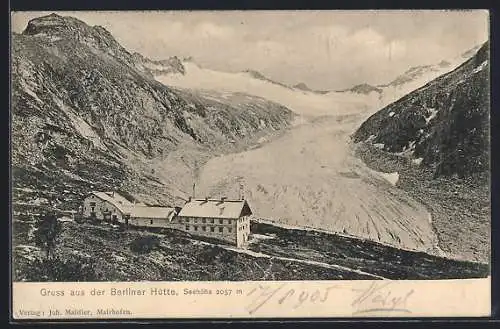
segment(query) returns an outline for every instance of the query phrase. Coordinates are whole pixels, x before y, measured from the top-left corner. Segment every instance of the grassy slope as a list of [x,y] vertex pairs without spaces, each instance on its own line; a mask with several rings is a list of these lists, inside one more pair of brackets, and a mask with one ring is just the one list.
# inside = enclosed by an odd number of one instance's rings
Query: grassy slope
[[479,277],[485,276],[490,272],[487,265],[478,263],[457,261],[434,256],[421,252],[408,251],[376,243],[372,241],[314,231],[287,229],[278,228],[269,224],[254,223],[251,231],[263,234],[271,234],[276,238],[263,240],[251,246],[253,250],[276,256],[282,255],[302,259],[313,259],[317,261],[344,266],[391,279],[442,279]]
[[[163,234],[137,230],[122,231],[108,226],[88,224],[80,224],[65,221],[57,252],[63,260],[74,257],[91,258],[97,260],[96,268],[97,280],[108,281],[136,281],[147,280],[154,281],[231,280],[291,280],[300,279],[304,280],[365,279],[370,278],[359,274],[316,266],[265,258],[260,258],[224,249],[215,245],[205,244],[180,231],[167,231]],[[13,281],[34,280],[27,275],[31,270],[32,258],[36,253],[26,247],[29,243],[26,234],[17,234],[14,250],[15,263]],[[157,235],[161,240],[160,246],[148,254],[139,254],[130,250],[129,244],[136,239],[146,235]],[[16,232],[22,232],[21,224],[16,227]],[[43,281],[43,278],[35,278]]]
[[[339,280],[373,279],[373,277],[347,270],[312,264],[305,264],[298,261],[279,259],[281,257],[320,262],[327,264],[338,265],[393,279],[430,279],[484,277],[489,273],[488,265],[483,264],[454,261],[419,253],[400,250],[368,241],[312,231],[292,230],[265,224],[252,223],[252,232],[269,237],[265,239],[254,236],[249,249],[272,256],[268,258],[259,257],[226,249],[209,242],[204,243],[184,232],[167,230],[160,232],[133,229],[126,231],[105,225],[87,223],[63,222],[63,228],[56,252],[64,260],[72,259],[76,262],[88,259],[95,260],[94,281],[135,281],[148,280],[152,281],[211,280]],[[43,256],[38,248],[34,247],[29,232],[33,224],[28,221],[15,220],[14,257],[15,261],[13,277],[14,281],[53,281],[53,278],[41,277],[33,273],[37,258]],[[146,236],[157,236],[161,242],[149,253],[140,254],[131,250],[130,245],[134,240]],[[73,273],[72,279],[60,278],[61,281],[86,280]]]

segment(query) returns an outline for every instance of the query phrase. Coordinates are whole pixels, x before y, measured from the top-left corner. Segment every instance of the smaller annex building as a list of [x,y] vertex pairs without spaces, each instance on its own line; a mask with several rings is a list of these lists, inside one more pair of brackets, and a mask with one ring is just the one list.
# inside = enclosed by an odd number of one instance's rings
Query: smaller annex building
[[94,218],[111,223],[122,223],[127,225],[153,227],[177,228],[174,220],[177,214],[177,209],[168,207],[153,207],[131,202],[121,195],[115,192],[91,192],[84,200],[82,209],[83,217]]
[[204,198],[206,199],[189,199],[177,215],[177,221],[181,229],[192,234],[214,238],[225,241],[240,247],[244,245],[248,240],[250,233],[250,217],[252,214],[250,207],[246,200],[227,200],[226,198],[216,199]]

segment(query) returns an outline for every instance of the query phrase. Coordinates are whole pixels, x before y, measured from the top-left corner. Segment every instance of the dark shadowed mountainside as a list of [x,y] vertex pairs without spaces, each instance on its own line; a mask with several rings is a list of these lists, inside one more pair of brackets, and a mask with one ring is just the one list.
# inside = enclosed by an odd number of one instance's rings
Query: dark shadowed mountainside
[[489,170],[489,44],[485,43],[475,55],[454,70],[432,81],[374,114],[362,124],[353,136],[355,142],[366,141],[388,152],[397,153],[403,152],[415,159],[421,160],[422,165],[434,169],[435,176],[456,174],[460,177]]

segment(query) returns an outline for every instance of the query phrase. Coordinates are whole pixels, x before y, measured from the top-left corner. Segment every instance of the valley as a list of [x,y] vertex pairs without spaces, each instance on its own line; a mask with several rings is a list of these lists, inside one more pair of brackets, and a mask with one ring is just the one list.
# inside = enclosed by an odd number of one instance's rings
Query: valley
[[196,191],[200,197],[208,196],[215,197],[223,196],[238,197],[240,183],[244,185],[244,195],[253,208],[255,216],[290,225],[312,227],[369,239],[406,249],[438,253],[435,247],[437,241],[431,225],[431,216],[425,207],[405,192],[395,187],[384,175],[369,169],[358,159],[354,156],[349,138],[362,116],[332,116],[330,117],[319,117],[289,130],[285,135],[276,140],[249,151],[217,157],[212,159],[201,169]]

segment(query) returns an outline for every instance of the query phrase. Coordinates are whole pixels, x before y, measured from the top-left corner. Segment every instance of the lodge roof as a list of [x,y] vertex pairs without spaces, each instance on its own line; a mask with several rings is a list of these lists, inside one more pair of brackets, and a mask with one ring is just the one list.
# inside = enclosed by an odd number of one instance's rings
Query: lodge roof
[[189,201],[183,206],[178,215],[184,217],[195,217],[226,218],[240,218],[240,217],[252,214],[252,212],[246,200],[207,199],[195,199]]
[[108,202],[114,206],[118,209],[123,213],[124,213],[128,212],[125,210],[129,207],[134,206],[134,204],[121,195],[115,192],[104,192],[94,191],[90,193],[101,199]]
[[156,218],[172,220],[175,214],[175,209],[167,207],[153,207],[136,205],[128,208],[128,213],[131,217],[144,218]]
[[90,193],[101,199],[108,202],[117,208],[121,212],[132,217],[145,218],[167,218],[171,220],[175,214],[175,208],[165,207],[150,207],[143,204],[135,204],[131,202],[121,195],[115,192],[99,192],[95,191]]

